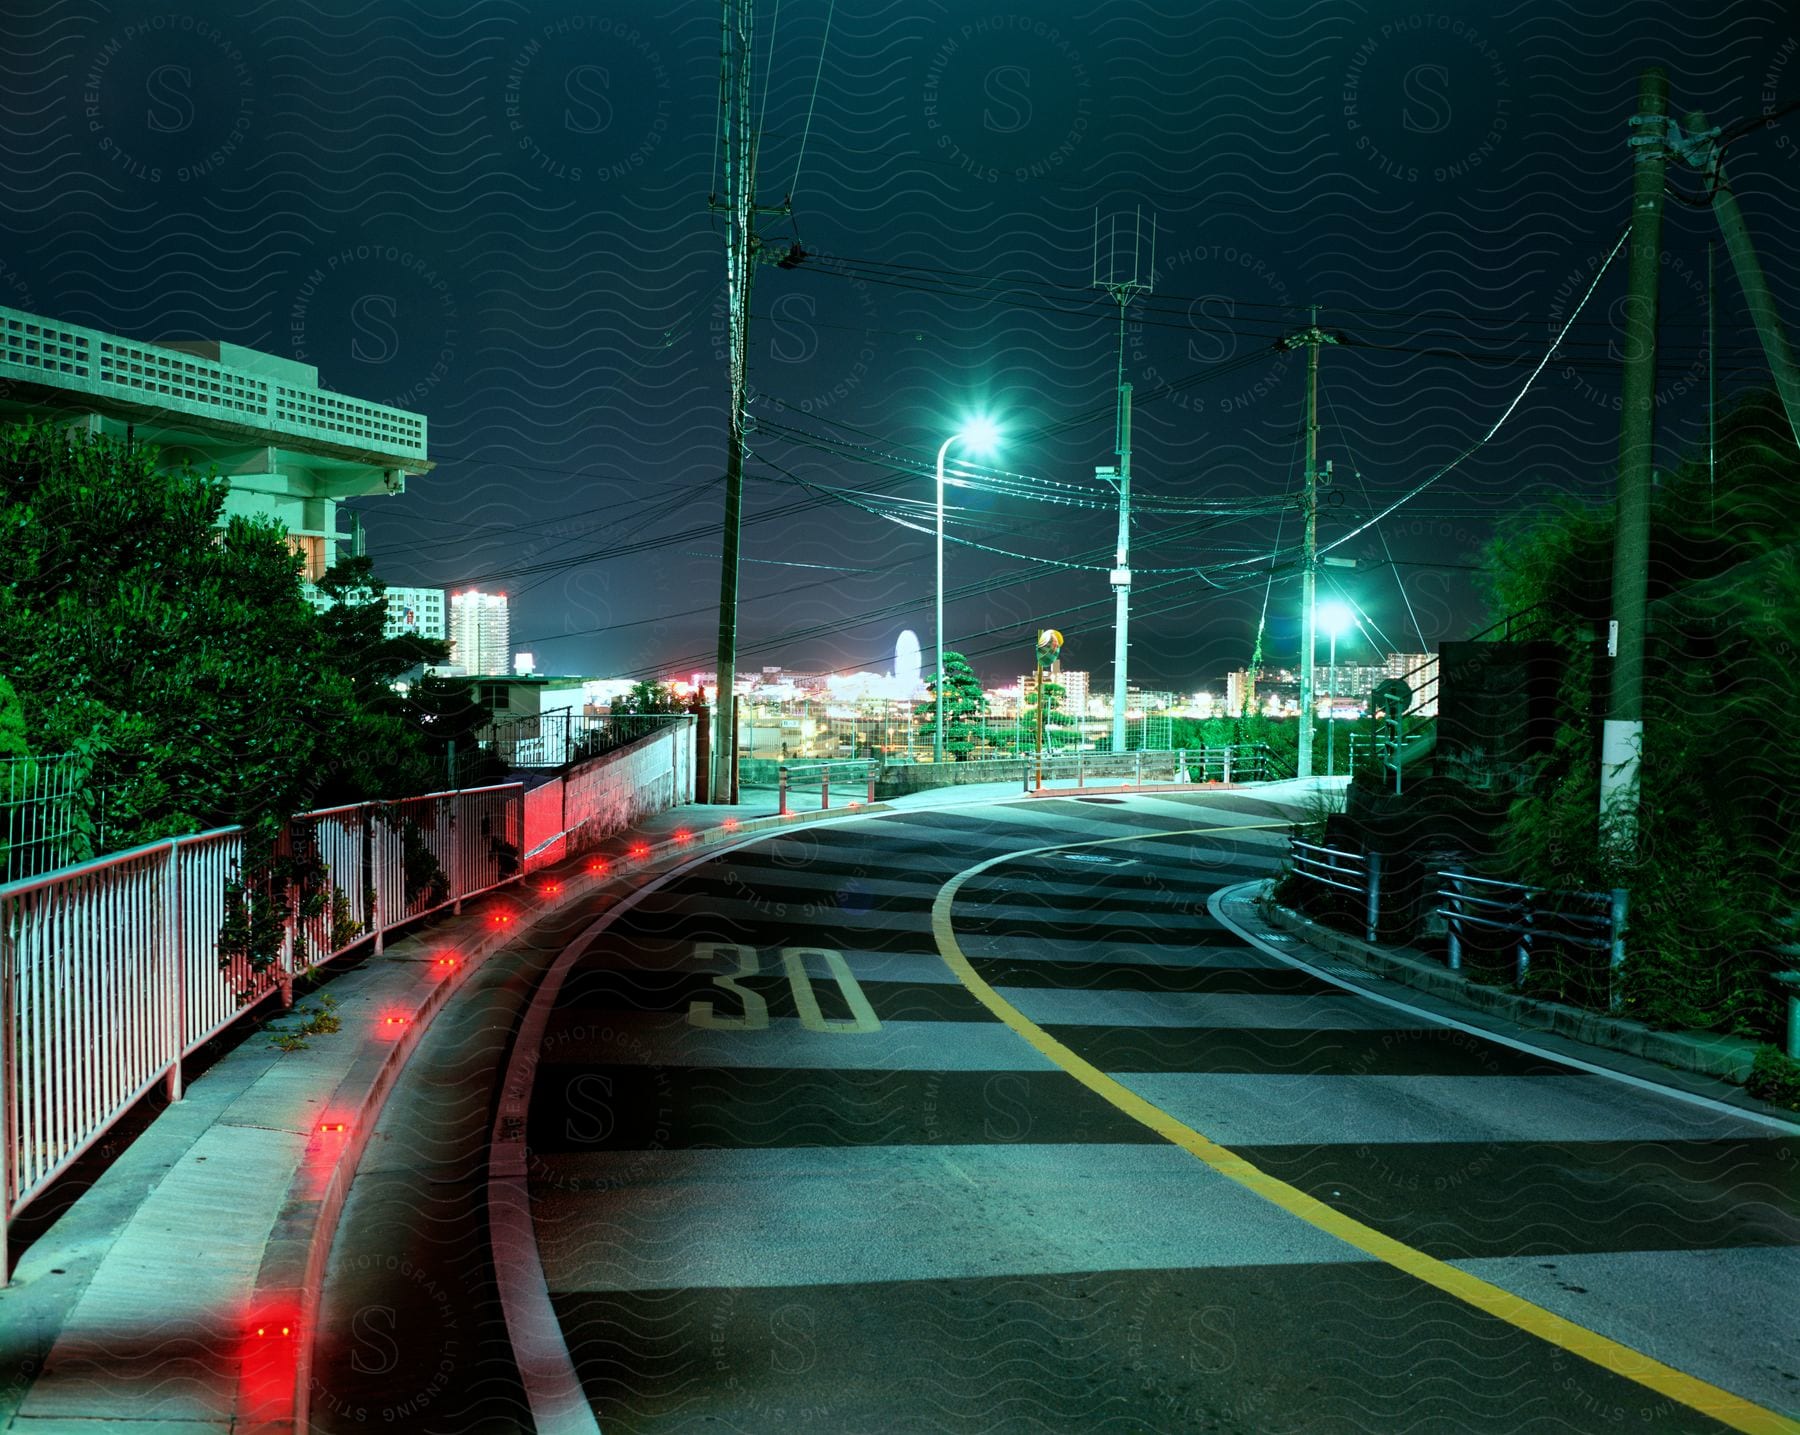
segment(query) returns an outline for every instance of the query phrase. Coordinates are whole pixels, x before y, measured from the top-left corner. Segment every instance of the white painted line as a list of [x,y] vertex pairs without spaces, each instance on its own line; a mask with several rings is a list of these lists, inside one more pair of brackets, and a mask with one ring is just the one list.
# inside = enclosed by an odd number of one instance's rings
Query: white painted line
[[574,1366],[565,1335],[552,1307],[531,1212],[524,1136],[538,1056],[551,1014],[569,971],[616,919],[671,881],[729,852],[786,835],[794,830],[857,820],[860,813],[841,818],[820,818],[748,832],[739,839],[709,845],[709,849],[639,887],[611,907],[567,946],[541,979],[515,1037],[490,1142],[488,1193],[490,1237],[502,1310],[514,1356],[539,1435],[600,1435],[600,1428]]
[[1374,1003],[1419,1016],[1439,1026],[1457,1030],[1524,1053],[1537,1056],[1589,1074],[1600,1076],[1642,1091],[1669,1098],[1733,1118],[1769,1127],[1786,1135],[1794,1134],[1800,1122],[1784,1119],[1611,1069],[1457,1020],[1398,999],[1382,995],[1301,960],[1232,921],[1224,912],[1225,902],[1249,896],[1253,890],[1264,886],[1266,878],[1215,890],[1208,902],[1210,914],[1229,930],[1266,955]]

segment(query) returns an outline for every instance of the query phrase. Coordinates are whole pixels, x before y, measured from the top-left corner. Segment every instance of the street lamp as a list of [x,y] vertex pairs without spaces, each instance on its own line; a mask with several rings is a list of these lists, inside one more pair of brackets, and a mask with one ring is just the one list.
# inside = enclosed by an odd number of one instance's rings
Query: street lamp
[[1354,625],[1354,615],[1347,606],[1339,603],[1332,603],[1319,607],[1317,622],[1327,628],[1330,637],[1328,691],[1328,778],[1334,776],[1335,758],[1335,711],[1336,685],[1335,651],[1339,633]]
[[959,441],[974,452],[984,452],[992,449],[998,441],[998,430],[991,420],[979,417],[967,422],[962,429],[945,440],[938,451],[936,463],[936,557],[935,612],[937,670],[936,695],[936,716],[934,728],[934,763],[941,764],[943,760],[946,685],[943,606],[944,581],[945,461],[949,448]]

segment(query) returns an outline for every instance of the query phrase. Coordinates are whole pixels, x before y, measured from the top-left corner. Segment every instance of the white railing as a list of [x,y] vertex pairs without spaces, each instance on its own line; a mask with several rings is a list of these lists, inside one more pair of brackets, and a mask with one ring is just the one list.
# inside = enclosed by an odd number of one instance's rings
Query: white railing
[[253,974],[243,958],[221,967],[218,949],[231,885],[242,877],[244,833],[237,827],[163,841],[0,886],[0,1099],[4,1120],[0,1198],[0,1284],[10,1275],[10,1249],[4,1240],[13,1218],[87,1150],[159,1080],[167,1081],[171,1100],[181,1097],[181,1061],[276,989],[290,990],[293,976],[363,943],[441,906],[454,904],[522,874],[523,788],[512,784],[311,812],[291,820],[280,849],[284,856],[316,856],[324,869],[322,914],[289,914],[280,958],[273,968]]

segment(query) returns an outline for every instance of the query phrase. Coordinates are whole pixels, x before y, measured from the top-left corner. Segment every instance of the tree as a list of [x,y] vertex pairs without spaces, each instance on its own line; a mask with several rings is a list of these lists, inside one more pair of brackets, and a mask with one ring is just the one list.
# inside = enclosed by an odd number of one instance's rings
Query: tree
[[[1716,483],[1704,460],[1690,461],[1661,480],[1652,502],[1639,863],[1622,865],[1599,837],[1596,721],[1612,555],[1612,515],[1608,509],[1570,504],[1512,526],[1488,550],[1489,596],[1495,616],[1532,610],[1566,655],[1554,749],[1535,763],[1528,793],[1512,805],[1502,832],[1508,876],[1554,888],[1627,888],[1631,900],[1623,999],[1628,1010],[1655,1024],[1769,1031],[1778,1017],[1773,983],[1781,921],[1800,901],[1800,749],[1792,738],[1792,715],[1800,701],[1800,561],[1800,515],[1791,504],[1800,466],[1782,411],[1770,396],[1755,396],[1720,421]],[[1534,964],[1534,981],[1576,989],[1577,977],[1553,960]]]
[[[946,651],[944,661],[944,751],[953,761],[966,761],[983,732],[981,718],[989,706],[985,692],[963,655],[953,651]],[[923,720],[918,734],[922,742],[936,743],[937,703],[939,673],[934,669],[925,679],[930,697],[915,708],[915,716]]]
[[342,566],[320,584],[321,593],[344,600],[322,613],[304,597],[298,559],[279,526],[235,517],[221,524],[228,484],[215,474],[159,468],[155,449],[41,425],[0,427],[0,643],[21,707],[30,751],[78,753],[90,801],[104,800],[107,849],[237,823],[250,830],[252,854],[268,852],[286,817],[311,806],[415,791],[428,772],[416,722],[386,685],[427,649],[382,639],[384,590],[361,559]]
[[670,686],[647,680],[637,681],[628,693],[614,699],[610,706],[611,712],[616,715],[677,714],[691,710],[673,692]]

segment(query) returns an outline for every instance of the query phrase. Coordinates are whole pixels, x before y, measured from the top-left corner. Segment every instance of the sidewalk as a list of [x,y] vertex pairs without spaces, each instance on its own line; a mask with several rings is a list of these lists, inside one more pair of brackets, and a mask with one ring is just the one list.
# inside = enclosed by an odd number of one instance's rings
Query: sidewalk
[[[84,1435],[127,1429],[161,1435],[291,1428],[293,1391],[309,1357],[309,1317],[340,1209],[384,1096],[432,1017],[484,961],[527,936],[535,922],[611,885],[624,891],[705,849],[757,831],[849,815],[848,809],[780,816],[757,794],[739,806],[687,806],[649,817],[586,852],[465,904],[464,914],[429,917],[375,953],[351,954],[324,968],[325,982],[297,998],[294,1011],[267,1023],[247,1020],[235,1046],[188,1086],[186,1098],[162,1111],[18,1259],[10,1286],[0,1291],[0,1430],[46,1435]],[[280,1052],[269,1038],[329,1009],[341,1029],[309,1037],[301,1050]]]
[[[308,1373],[313,1309],[341,1207],[386,1094],[431,1019],[486,960],[510,947],[523,967],[533,960],[529,933],[537,922],[611,886],[622,894],[701,852],[757,832],[886,810],[976,806],[1022,799],[1022,783],[1006,781],[922,792],[870,807],[865,788],[834,789],[830,811],[820,811],[818,788],[790,790],[788,817],[778,816],[774,791],[752,790],[736,806],[690,805],[647,817],[592,849],[469,902],[463,914],[429,917],[376,953],[342,957],[278,1021],[246,1022],[234,1046],[188,1086],[186,1099],[162,1111],[18,1258],[11,1285],[0,1291],[0,1430],[38,1435],[89,1435],[125,1429],[163,1435],[293,1429],[293,1391]],[[1239,792],[1290,801],[1315,785],[1087,787],[1048,783],[1042,797],[1127,792]],[[329,1010],[341,1025],[284,1054],[269,1039]]]

